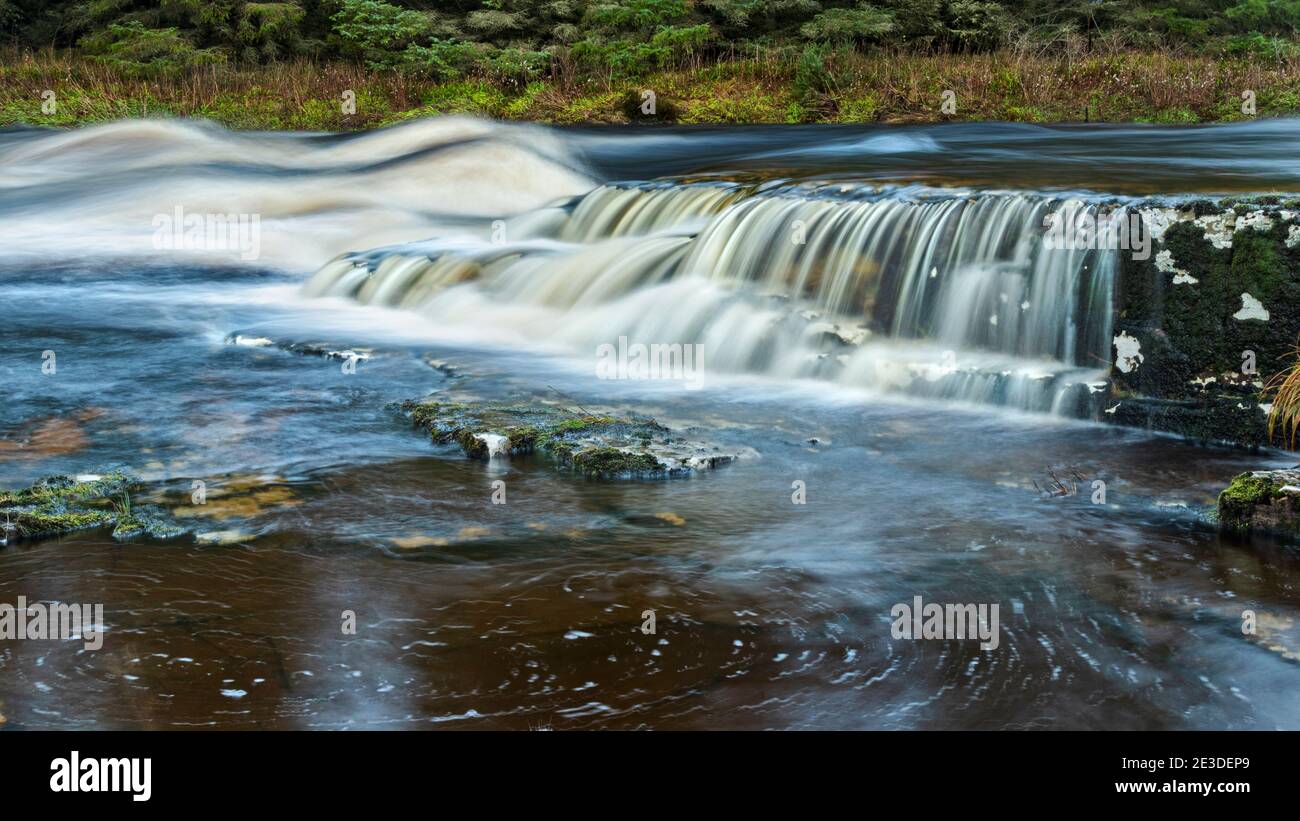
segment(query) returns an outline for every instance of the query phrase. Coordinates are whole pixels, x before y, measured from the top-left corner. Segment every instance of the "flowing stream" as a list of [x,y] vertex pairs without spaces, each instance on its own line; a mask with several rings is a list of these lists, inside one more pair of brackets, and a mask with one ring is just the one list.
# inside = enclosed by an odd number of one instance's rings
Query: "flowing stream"
[[[1200,128],[974,126],[564,130],[445,117],[362,135],[237,134],[199,123],[134,121],[72,131],[0,131],[0,219],[8,252],[0,263],[0,489],[47,477],[127,470],[153,488],[141,503],[182,500],[202,485],[207,502],[174,508],[194,537],[117,543],[101,531],[0,547],[0,599],[104,604],[104,648],[74,642],[0,641],[0,714],[5,728],[1300,728],[1300,564],[1292,547],[1222,537],[1207,514],[1218,490],[1238,471],[1293,464],[1293,456],[1208,447],[1099,422],[1110,364],[1117,251],[1049,249],[1044,230],[1064,212],[1124,218],[1162,200],[1300,190],[1300,130],[1292,120]],[[493,458],[478,462],[411,429],[393,404],[434,393],[479,402],[557,402],[593,411],[642,413],[747,457],[686,479],[595,481],[504,454],[500,439],[484,439]],[[999,647],[969,641],[895,639],[890,608],[924,601],[999,605]],[[601,379],[599,351],[633,344],[695,351],[693,378]],[[1242,611],[1259,613],[1259,634],[1242,635]],[[1059,479],[1074,492],[1044,494]]]

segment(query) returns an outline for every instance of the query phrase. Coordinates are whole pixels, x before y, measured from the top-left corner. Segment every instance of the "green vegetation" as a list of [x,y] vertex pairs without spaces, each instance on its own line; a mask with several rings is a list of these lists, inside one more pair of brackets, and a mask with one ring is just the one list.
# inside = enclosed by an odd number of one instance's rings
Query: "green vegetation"
[[1269,442],[1276,442],[1289,449],[1296,450],[1300,440],[1300,345],[1289,350],[1288,364],[1271,377],[1265,386],[1263,394],[1272,398],[1267,428]]
[[181,534],[181,530],[151,511],[132,507],[129,493],[133,484],[132,480],[120,471],[81,480],[63,476],[48,477],[27,488],[11,491],[0,491],[0,539],[11,541],[49,538],[81,530],[113,526],[112,537],[121,541],[147,533],[156,538],[167,538]]
[[[168,0],[0,0],[0,37],[9,45],[0,62],[0,124],[68,125],[131,116],[202,116],[239,128],[331,130],[373,127],[418,116],[458,113],[559,123],[648,121],[689,123],[921,121],[943,119],[1005,119],[1035,122],[1097,120],[1190,123],[1243,118],[1241,92],[1254,91],[1258,116],[1289,114],[1300,110],[1300,3],[1295,0],[879,0],[465,0],[451,4],[418,0],[290,0],[270,2]],[[939,97],[953,90],[957,110],[943,113]],[[641,110],[645,90],[656,92],[654,113]]]
[[582,474],[595,477],[607,477],[625,475],[649,474],[661,472],[666,468],[655,457],[647,453],[633,453],[610,447],[592,447],[572,455],[573,468]]
[[1244,473],[1235,477],[1230,485],[1219,495],[1217,513],[1221,527],[1240,533],[1269,533],[1288,542],[1295,542],[1300,536],[1300,495],[1296,494],[1294,487],[1300,475],[1293,471],[1270,471],[1257,474]]
[[435,444],[456,444],[469,459],[486,460],[491,456],[483,436],[505,436],[504,456],[512,458],[536,454],[555,468],[573,472],[588,478],[660,478],[688,475],[694,471],[730,461],[732,456],[681,440],[653,419],[594,414],[544,404],[512,405],[450,403],[428,400],[404,402],[400,407],[417,428],[427,431]]
[[1245,521],[1256,505],[1268,504],[1277,492],[1277,487],[1269,476],[1257,477],[1250,473],[1244,473],[1235,477],[1227,488],[1221,492],[1218,498],[1218,508],[1221,521],[1232,523]]

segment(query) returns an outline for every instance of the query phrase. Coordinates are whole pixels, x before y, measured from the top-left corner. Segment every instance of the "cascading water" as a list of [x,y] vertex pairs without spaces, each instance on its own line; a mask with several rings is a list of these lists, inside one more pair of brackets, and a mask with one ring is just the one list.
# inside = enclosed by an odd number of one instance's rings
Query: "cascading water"
[[[922,396],[1076,415],[1094,415],[1106,374],[1115,255],[1111,250],[1048,248],[1043,229],[1067,203],[1061,200],[1013,193],[968,194],[886,190],[827,184],[787,186],[728,183],[660,184],[640,186],[605,185],[580,198],[463,234],[341,257],[323,267],[305,287],[310,296],[344,296],[369,304],[417,310],[444,326],[508,315],[511,326],[529,337],[591,351],[624,338],[634,345],[701,345],[710,370],[820,379]],[[1070,201],[1069,206],[1091,214],[1100,208]]]
[[[1120,423],[1131,398],[1097,391],[1114,336],[1110,295],[1151,287],[1170,308],[1212,298],[1231,317],[1229,256],[1271,248],[1291,271],[1287,227],[1243,218],[1235,236],[1184,219],[1194,202],[1230,191],[1300,192],[1300,126],[1269,118],[1214,127],[1015,125],[566,129],[439,117],[357,135],[233,133],[176,118],[72,130],[0,129],[1,307],[0,490],[52,477],[130,472],[133,510],[169,509],[196,542],[136,537],[123,549],[104,527],[0,551],[0,589],[31,601],[104,602],[105,647],[88,653],[80,641],[2,642],[0,704],[6,729],[264,728],[709,729],[1300,729],[1294,682],[1300,645],[1297,567],[1273,546],[1219,533],[1203,513],[1231,475],[1295,464],[1294,454],[1208,449],[1138,429],[1000,412],[953,412],[943,398],[1085,415],[1104,397]],[[746,457],[689,479],[585,478],[484,428],[477,442],[433,443],[393,409],[426,396],[454,413],[510,409],[654,417],[701,468],[734,452]],[[1043,222],[1068,211],[1073,196],[1089,216],[1128,202],[1174,256],[1142,266],[1114,251],[1062,251]],[[1001,604],[1000,643],[898,640],[890,610],[920,594],[928,602]],[[701,343],[703,382],[615,383],[591,378],[621,335],[630,343]],[[237,245],[154,246],[155,223],[180,209],[188,218],[258,217],[260,257],[246,260]],[[1276,334],[1292,301],[1277,282],[1272,321],[1226,319],[1233,333]],[[862,401],[865,390],[835,391],[833,382],[919,396],[916,401]],[[1252,637],[1240,631],[1242,607],[1270,616]],[[357,607],[359,634],[340,638],[338,612]],[[1141,376],[1160,374],[1159,349],[1146,341]],[[1222,243],[1203,265],[1189,252],[1203,240]],[[659,614],[657,636],[640,631],[646,607]]]

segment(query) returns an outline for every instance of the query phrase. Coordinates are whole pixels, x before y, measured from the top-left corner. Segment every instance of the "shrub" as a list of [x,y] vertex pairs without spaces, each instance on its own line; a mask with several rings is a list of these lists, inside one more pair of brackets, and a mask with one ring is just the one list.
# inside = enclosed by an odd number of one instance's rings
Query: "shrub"
[[1257,31],[1247,34],[1234,35],[1223,40],[1222,51],[1226,55],[1235,56],[1280,63],[1287,63],[1296,56],[1296,46],[1293,42],[1263,35]]
[[623,0],[617,3],[602,3],[591,8],[584,17],[583,22],[592,26],[610,31],[643,31],[675,21],[686,15],[687,9],[684,0]]
[[105,30],[83,38],[81,45],[98,60],[129,76],[152,76],[175,72],[195,66],[224,61],[224,55],[214,49],[198,49],[175,28],[155,29],[146,28],[139,20],[126,23],[109,25]]
[[524,85],[545,75],[551,68],[552,57],[548,52],[530,50],[519,48],[506,48],[498,51],[487,60],[487,69],[499,79],[513,85]]
[[406,61],[405,50],[410,46],[431,38],[432,26],[430,19],[417,12],[393,6],[380,0],[341,0],[341,7],[332,17],[334,32],[344,54],[361,60],[370,68],[392,68]]
[[869,5],[861,5],[856,8],[835,8],[823,12],[801,27],[800,31],[807,39],[832,43],[875,42],[894,30],[894,18],[890,13]]
[[947,37],[952,44],[959,49],[967,51],[980,51],[990,49],[998,45],[1009,25],[1001,7],[995,3],[976,0],[956,0],[949,4],[948,11]]
[[299,30],[306,12],[302,7],[288,2],[270,2],[266,3],[245,3],[241,5],[235,24],[234,41],[239,48],[239,57],[249,62],[271,61],[303,49],[303,39]]
[[472,72],[485,58],[490,48],[482,45],[434,38],[427,46],[414,44],[407,46],[400,56],[399,66],[410,73],[442,80],[459,79]]

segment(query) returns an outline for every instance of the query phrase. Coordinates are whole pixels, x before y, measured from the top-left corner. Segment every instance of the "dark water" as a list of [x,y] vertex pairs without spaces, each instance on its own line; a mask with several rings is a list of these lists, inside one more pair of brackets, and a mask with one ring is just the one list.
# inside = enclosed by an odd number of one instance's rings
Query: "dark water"
[[[1298,188],[1291,121],[1212,130],[943,128],[853,133],[838,129],[653,132],[546,135],[556,146],[524,145],[491,129],[472,135],[389,134],[354,156],[312,154],[354,148],[359,140],[179,134],[12,135],[0,144],[0,204],[19,251],[0,268],[1,488],[53,474],[130,469],[198,533],[198,540],[115,542],[101,532],[0,548],[0,599],[104,603],[105,647],[87,652],[79,642],[0,642],[0,709],[5,729],[40,728],[1288,728],[1300,728],[1300,555],[1282,546],[1226,540],[1205,517],[1216,492],[1236,471],[1291,462],[1282,454],[1251,454],[1077,420],[904,398],[812,381],[730,375],[690,394],[669,384],[600,381],[571,353],[511,341],[508,315],[442,328],[413,313],[300,296],[301,283],[336,251],[431,235],[466,213],[508,213],[497,201],[518,198],[517,211],[583,190],[574,177],[644,179],[663,174],[798,166],[811,175],[1033,187],[1042,183],[1110,191]],[[555,472],[537,460],[473,462],[411,430],[390,403],[435,392],[493,400],[562,399],[590,409],[634,410],[756,455],[689,480],[595,482]],[[264,214],[266,258],[253,262],[169,256],[147,250],[152,212],[227,196]],[[928,602],[999,603],[1000,647],[986,653],[973,641],[905,641],[890,637],[890,608],[920,595]],[[232,333],[374,351],[349,375],[336,360],[226,341]],[[406,181],[436,186],[455,168],[476,163],[457,197],[402,192]],[[866,147],[873,140],[934,141],[926,159]],[[1076,477],[1077,495],[1042,496],[1051,475]],[[207,505],[185,506],[194,480],[207,483]],[[1242,635],[1241,614],[1259,613],[1259,634]],[[506,481],[508,504],[491,504],[493,481]],[[1089,499],[1094,479],[1107,483],[1106,504]],[[57,373],[41,373],[44,350],[57,352]],[[356,612],[356,635],[342,633],[342,611]],[[807,504],[792,504],[793,481],[806,483]],[[1160,169],[1136,185],[1127,174],[1139,166]],[[656,614],[655,634],[640,631],[646,609]]]
[[608,129],[578,129],[577,144],[594,167],[618,180],[648,175],[781,170],[790,176],[1047,190],[1086,189],[1128,195],[1171,195],[1243,192],[1294,192],[1300,189],[1300,124],[1290,118],[1224,125],[1185,127],[1104,124],[1043,126],[1008,123],[969,123],[932,126],[776,126],[668,128],[643,131],[631,149],[622,134],[611,136]]

